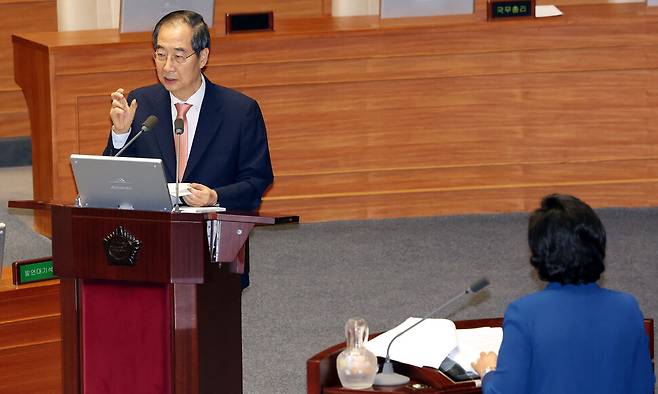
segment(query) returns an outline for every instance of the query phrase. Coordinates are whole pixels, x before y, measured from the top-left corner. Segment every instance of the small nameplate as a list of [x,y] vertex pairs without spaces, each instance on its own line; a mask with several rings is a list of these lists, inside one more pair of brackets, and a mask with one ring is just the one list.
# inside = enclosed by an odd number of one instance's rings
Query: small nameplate
[[488,0],[487,11],[488,19],[497,19],[523,17],[534,17],[535,5],[535,0]]
[[48,257],[37,259],[12,262],[12,277],[14,285],[19,285],[55,279],[57,278],[54,274],[52,257]]
[[103,240],[106,256],[110,265],[117,265],[132,266],[136,264],[137,254],[142,243],[134,236],[121,226],[119,226]]

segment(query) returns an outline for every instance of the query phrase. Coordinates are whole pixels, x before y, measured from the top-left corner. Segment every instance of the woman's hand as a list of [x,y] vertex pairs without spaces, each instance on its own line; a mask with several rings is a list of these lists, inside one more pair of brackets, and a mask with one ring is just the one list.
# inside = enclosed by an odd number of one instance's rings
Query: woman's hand
[[481,351],[480,357],[477,361],[470,363],[473,368],[481,377],[488,372],[496,368],[497,360],[497,354],[494,352],[490,352],[486,353]]

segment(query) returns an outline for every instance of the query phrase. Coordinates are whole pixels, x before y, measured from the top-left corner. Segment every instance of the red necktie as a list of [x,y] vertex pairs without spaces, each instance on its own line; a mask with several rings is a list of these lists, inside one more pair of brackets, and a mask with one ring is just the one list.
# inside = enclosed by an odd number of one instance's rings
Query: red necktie
[[181,182],[184,174],[188,158],[188,124],[186,114],[193,105],[186,103],[176,103],[175,105],[177,112],[177,119],[182,119],[184,122],[184,132],[180,136],[180,147],[178,146],[179,138],[177,137],[175,138],[176,150],[178,157],[179,161],[179,165],[178,178]]

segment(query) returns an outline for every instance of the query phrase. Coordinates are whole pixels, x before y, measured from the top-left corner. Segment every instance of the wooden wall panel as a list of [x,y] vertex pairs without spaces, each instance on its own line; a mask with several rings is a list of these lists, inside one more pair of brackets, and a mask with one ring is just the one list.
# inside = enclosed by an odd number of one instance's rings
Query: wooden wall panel
[[[650,114],[646,108],[646,84],[649,72],[596,72],[565,78],[564,83],[557,83],[554,74],[537,74],[521,77],[496,76],[461,79],[450,79],[374,82],[359,84],[357,88],[350,84],[318,85],[289,88],[246,89],[249,94],[260,98],[271,131],[269,136],[279,175],[289,171],[319,171],[328,167],[342,171],[367,167],[373,170],[383,167],[405,165],[435,165],[484,164],[518,159],[531,160],[542,149],[552,149],[547,154],[559,154],[564,158],[599,158],[606,155],[619,158],[650,154],[646,126]],[[390,150],[385,154],[377,150],[357,152],[364,145]],[[401,129],[409,139],[404,145],[395,140]],[[617,112],[620,108],[629,116],[621,119]],[[591,97],[600,92],[594,109]],[[473,144],[483,150],[478,154],[470,148]],[[355,155],[339,154],[353,148]],[[327,133],[317,133],[317,130],[331,130]],[[628,150],[629,144],[634,145],[634,150]],[[301,113],[297,108],[309,108]],[[356,132],[365,129],[367,133]]]
[[13,51],[11,41],[11,35],[18,32],[57,31],[56,0],[1,0],[0,5],[0,100],[3,104],[0,108],[0,138],[7,137],[26,136],[30,134],[30,125],[25,100],[18,85],[14,81],[13,74]]
[[11,284],[11,270],[5,270],[5,275],[0,282],[0,392],[4,394],[35,393],[60,393],[61,378],[60,357],[61,344],[59,301],[59,286],[57,280],[16,287]]
[[57,342],[38,344],[24,347],[0,349],[0,391],[4,394],[56,394],[61,393],[61,369],[60,365],[61,355],[61,342]]
[[[38,284],[30,285],[24,285],[18,288],[11,283],[12,277],[11,268],[5,270],[6,275],[0,282],[0,324],[28,319],[36,316],[45,317],[49,317],[59,313],[59,291],[56,282],[42,282]],[[49,299],[53,302],[41,302],[45,299]]]
[[0,76],[9,79],[13,78],[13,54],[11,42],[11,35],[18,32],[22,33],[26,32],[57,31],[56,0],[20,0],[4,1],[0,1],[0,26]]
[[[259,100],[266,120],[276,179],[263,204],[263,210],[300,213],[303,220],[350,219],[527,209],[546,190],[576,190],[603,206],[649,205],[658,203],[655,166],[658,161],[657,113],[658,14],[648,12],[643,5],[565,6],[565,18],[488,23],[477,19],[432,20],[436,25],[402,26],[371,18],[317,18],[282,21],[278,32],[229,36],[215,39],[206,73],[212,81],[237,89]],[[59,117],[53,125],[54,195],[58,200],[71,200],[75,193],[67,158],[71,152],[100,153],[107,140],[108,119],[107,94],[119,86],[128,89],[155,82],[147,35],[116,36],[100,32],[86,35],[33,35],[30,39],[49,49],[54,90],[52,105]],[[502,205],[491,208],[492,200]]]
[[12,322],[11,324],[0,324],[0,349],[17,346],[23,346],[27,344],[42,343],[59,342],[61,334],[60,329],[60,314],[57,313],[52,316],[35,318]]
[[[539,187],[554,184],[566,185],[592,183],[602,184],[609,183],[617,183],[621,184],[650,179],[658,179],[658,173],[653,166],[656,162],[652,159],[631,159],[623,161],[618,160],[604,161],[584,161],[553,165],[550,173],[546,171],[547,164],[539,161],[534,163],[518,164],[499,163],[486,166],[403,167],[374,171],[325,172],[312,174],[293,173],[280,176],[277,182],[277,188],[282,196],[289,196],[297,198],[309,198],[313,196],[334,196],[381,194],[401,194],[421,191],[426,192],[436,191],[440,192],[475,189],[486,189],[500,187]],[[307,187],[300,191],[299,184],[303,184]],[[272,196],[270,200],[278,200],[276,196]]]
[[624,206],[645,206],[649,200],[647,195],[658,190],[658,179],[654,179],[649,182],[643,179],[630,182],[581,184],[563,184],[556,182],[544,185],[499,185],[489,188],[484,187],[450,190],[400,190],[395,193],[380,193],[354,194],[347,192],[340,195],[316,195],[293,198],[268,200],[268,208],[279,212],[288,210],[293,204],[307,222],[315,221],[394,218],[414,216],[451,215],[457,213],[477,212],[482,213],[498,213],[524,211],[535,209],[542,196],[551,193],[568,193],[583,197],[594,206],[611,206],[610,201],[616,199],[624,202]]

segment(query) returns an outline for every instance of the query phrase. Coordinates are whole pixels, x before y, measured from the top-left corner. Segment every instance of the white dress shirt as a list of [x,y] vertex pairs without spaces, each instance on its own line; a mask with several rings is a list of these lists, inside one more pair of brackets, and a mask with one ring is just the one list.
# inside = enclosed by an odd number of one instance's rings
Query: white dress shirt
[[[185,103],[192,104],[186,115],[188,127],[187,133],[188,143],[188,157],[191,150],[194,138],[205,93],[206,84],[205,77],[201,74],[201,84],[198,90],[184,102],[176,97],[170,92],[170,96],[171,106],[170,110],[171,114],[172,134],[174,129],[173,124],[177,116],[176,103]],[[121,149],[127,141],[130,133],[118,134],[112,130],[112,138],[114,149]]]

